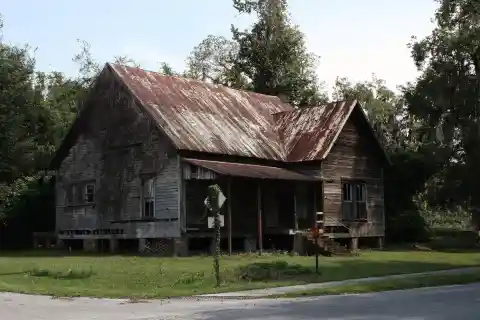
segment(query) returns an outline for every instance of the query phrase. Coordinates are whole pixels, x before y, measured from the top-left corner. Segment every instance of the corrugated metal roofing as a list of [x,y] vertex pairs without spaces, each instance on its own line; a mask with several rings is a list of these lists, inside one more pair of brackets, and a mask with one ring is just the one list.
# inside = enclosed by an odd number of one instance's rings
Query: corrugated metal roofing
[[349,116],[357,104],[357,101],[340,101],[321,106],[312,107],[283,112],[274,115],[276,120],[276,129],[280,136],[286,151],[287,157],[287,161],[293,162],[315,160],[321,160],[325,158],[343,127]]
[[276,167],[239,163],[214,161],[184,158],[184,160],[191,164],[207,169],[222,175],[263,179],[291,180],[304,181],[315,181],[315,178],[282,168]]
[[159,124],[178,149],[220,154],[278,160],[284,160],[286,156],[284,148],[275,130],[274,113],[293,110],[292,106],[281,101],[278,97],[263,95],[251,92],[235,90],[222,86],[209,84],[199,81],[177,77],[167,76],[158,73],[111,63],[111,67]]
[[297,162],[324,159],[327,155],[352,111],[358,105],[358,101],[340,101],[320,106],[297,109],[275,97],[250,92],[235,90],[224,86],[208,84],[197,80],[168,76],[142,69],[114,64],[108,64],[132,92],[179,150],[185,150],[290,162]]

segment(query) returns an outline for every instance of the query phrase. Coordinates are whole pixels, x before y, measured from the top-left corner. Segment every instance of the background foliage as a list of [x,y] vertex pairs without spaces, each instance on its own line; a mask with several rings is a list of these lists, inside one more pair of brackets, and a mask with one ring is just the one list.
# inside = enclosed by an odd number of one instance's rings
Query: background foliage
[[[356,98],[362,103],[393,163],[386,173],[387,236],[396,241],[415,241],[428,239],[431,227],[445,225],[467,228],[471,210],[480,206],[480,171],[476,170],[476,164],[480,162],[480,38],[480,4],[474,0],[437,0],[436,25],[431,34],[423,39],[411,38],[412,61],[421,73],[418,79],[395,90],[388,88],[383,80],[375,77],[367,81],[356,83],[340,77],[334,86],[332,100]],[[35,60],[28,45],[24,47],[14,46],[2,41],[1,34],[2,21],[0,16],[0,222],[0,242],[3,247],[29,245],[31,232],[53,230],[54,224],[53,183],[51,173],[47,171],[49,161],[82,106],[82,99],[101,68],[101,64],[92,57],[88,43],[79,41],[82,50],[72,58],[78,65],[78,77],[68,77],[61,72],[40,72],[35,67]],[[159,65],[159,72],[167,75],[188,77],[222,85],[274,95],[282,95],[297,107],[317,105],[330,100],[317,76],[316,69],[319,57],[307,50],[304,36],[299,27],[290,23],[287,0],[233,0],[233,6],[241,14],[256,16],[255,22],[244,31],[231,25],[231,39],[210,35],[193,48],[186,61],[186,70],[174,71],[166,62]],[[126,64],[139,65],[127,57],[118,56],[115,61]]]

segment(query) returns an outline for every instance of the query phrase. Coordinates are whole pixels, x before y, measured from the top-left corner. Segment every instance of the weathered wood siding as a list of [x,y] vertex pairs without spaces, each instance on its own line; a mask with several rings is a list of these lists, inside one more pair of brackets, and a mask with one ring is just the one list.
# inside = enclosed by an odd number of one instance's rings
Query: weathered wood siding
[[170,158],[161,172],[157,176],[155,180],[155,217],[159,219],[179,219],[179,181],[180,177],[178,161],[176,158]]
[[[137,105],[125,88],[110,75],[102,77],[98,92],[82,129],[81,134],[58,169],[56,190],[57,230],[78,229],[120,228],[125,230],[124,236],[129,238],[179,236],[179,182],[180,172],[176,153],[167,139],[145,113]],[[87,180],[94,180],[96,187],[95,204],[73,207],[66,205],[66,188],[70,183],[81,182]],[[141,198],[142,178],[145,174],[155,177],[155,221],[142,221]]]
[[[352,236],[384,236],[384,204],[383,163],[375,144],[361,119],[354,113],[344,127],[332,149],[322,165],[322,176],[327,180],[324,184],[324,209],[326,226],[339,226],[343,224],[352,230]],[[367,190],[367,206],[368,222],[348,222],[342,221],[342,187],[341,178],[360,179],[365,181]]]
[[71,149],[67,157],[65,158],[57,172],[56,188],[56,229],[80,229],[87,228],[98,225],[102,227],[104,226],[98,216],[97,211],[93,205],[83,206],[67,206],[66,199],[66,189],[69,184],[90,180],[96,180],[99,169],[100,157],[100,153],[96,150],[95,145],[92,141],[80,136],[76,143]]

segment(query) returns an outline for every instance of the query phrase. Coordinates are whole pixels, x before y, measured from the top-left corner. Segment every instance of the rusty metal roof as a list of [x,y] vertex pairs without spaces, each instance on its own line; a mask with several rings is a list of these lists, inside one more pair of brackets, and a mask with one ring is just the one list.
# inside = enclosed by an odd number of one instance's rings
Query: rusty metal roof
[[163,75],[158,73],[116,64],[109,64],[113,71],[117,74],[156,121],[178,149],[184,150],[277,160],[284,160],[286,156],[284,148],[275,130],[274,113],[293,110],[292,106],[281,101],[278,97],[231,89],[224,86],[214,85],[195,80]]
[[340,101],[327,104],[322,106],[310,107],[278,113],[274,115],[277,125],[276,129],[285,148],[287,156],[286,161],[293,162],[316,160],[321,160],[325,158],[336,140],[344,125],[353,110],[358,103],[355,101]]
[[276,167],[259,165],[239,163],[215,161],[184,158],[185,161],[196,166],[202,167],[222,175],[263,179],[289,180],[306,181],[316,181],[316,178],[304,175],[300,173],[282,168]]
[[[110,70],[120,81],[124,83],[145,110],[149,114],[178,150],[194,151],[214,154],[246,157],[287,162],[297,162],[315,160],[323,160],[328,154],[353,110],[357,105],[361,108],[356,101],[340,101],[321,106],[296,109],[276,97],[232,89],[224,86],[208,84],[200,81],[170,76],[137,68],[108,63],[100,77]],[[52,168],[58,167],[81,130],[78,116],[51,163]],[[386,155],[385,151],[376,139],[378,143]]]
[[146,110],[154,119],[179,150],[183,150],[291,162],[322,160],[326,157],[354,108],[358,105],[358,101],[341,101],[319,106],[296,109],[276,97],[232,89],[224,86],[209,84],[196,80],[170,76],[137,68],[113,64],[107,64],[136,97]]

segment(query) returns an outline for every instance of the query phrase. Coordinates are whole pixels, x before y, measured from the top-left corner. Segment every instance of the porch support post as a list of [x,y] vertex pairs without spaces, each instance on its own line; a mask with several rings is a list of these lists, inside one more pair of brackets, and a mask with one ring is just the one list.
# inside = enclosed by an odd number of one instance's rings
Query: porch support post
[[295,184],[294,189],[294,196],[293,194],[294,200],[293,198],[294,202],[294,229],[295,233],[297,231],[299,227],[298,223],[297,208],[297,188]]
[[118,239],[112,237],[108,240],[109,242],[109,252],[113,254],[117,253],[118,251],[119,244],[118,243]]
[[294,189],[294,233],[295,231],[293,238],[293,252],[297,253],[298,254],[303,254],[303,244],[304,240],[302,235],[298,233],[297,234],[299,227],[298,221],[297,206],[297,187],[295,184]]
[[316,184],[312,184],[313,192],[312,191],[313,197],[312,201],[313,205],[313,210],[312,215],[313,213],[312,222],[312,228],[315,228],[317,223],[316,224],[317,219],[317,215],[316,214],[318,210],[317,209],[317,186]]
[[232,180],[230,177],[228,181],[227,194],[227,205],[228,225],[228,251],[229,255],[232,255],[232,197],[231,188]]
[[377,240],[378,242],[378,249],[383,250],[384,246],[384,238],[385,237],[381,236],[380,237],[379,236]]
[[262,223],[262,201],[261,184],[262,183],[258,182],[257,191],[257,203],[258,223],[258,244],[259,254],[261,255],[263,251],[263,244]]
[[350,249],[354,251],[357,250],[358,250],[358,239],[357,237],[353,237],[352,239],[351,237],[350,244]]

